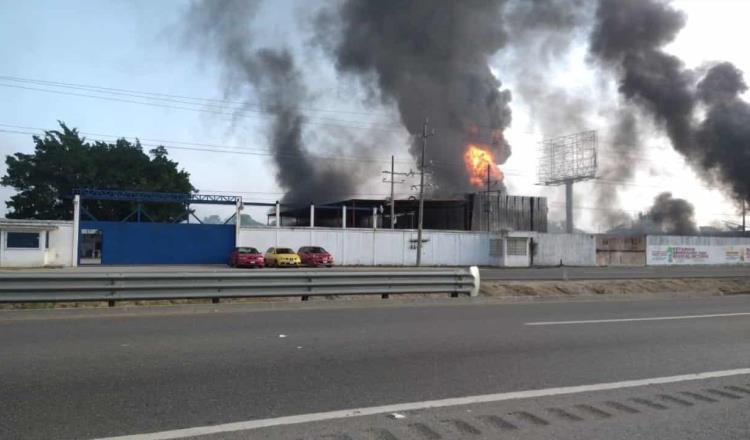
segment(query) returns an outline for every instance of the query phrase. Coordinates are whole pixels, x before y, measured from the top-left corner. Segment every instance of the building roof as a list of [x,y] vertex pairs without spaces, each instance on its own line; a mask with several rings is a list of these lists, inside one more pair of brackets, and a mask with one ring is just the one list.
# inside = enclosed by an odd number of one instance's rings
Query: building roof
[[54,230],[58,229],[61,224],[72,224],[72,221],[48,220],[15,219],[0,218],[0,230],[27,231],[32,232]]

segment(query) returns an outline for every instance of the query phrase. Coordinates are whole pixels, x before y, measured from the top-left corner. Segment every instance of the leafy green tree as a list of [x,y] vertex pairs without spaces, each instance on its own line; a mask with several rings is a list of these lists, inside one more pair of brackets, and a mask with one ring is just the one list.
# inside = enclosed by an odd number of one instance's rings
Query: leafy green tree
[[204,217],[202,221],[204,224],[221,224],[225,222],[223,220],[219,215],[213,214],[209,216],[204,216]]
[[241,222],[241,226],[265,226],[265,224],[255,220],[248,214],[241,214],[240,216]]
[[[132,143],[122,138],[113,143],[99,142],[87,142],[77,131],[60,122],[60,130],[47,131],[43,137],[34,136],[35,150],[33,154],[18,153],[6,157],[7,174],[0,179],[0,184],[14,188],[18,192],[5,203],[9,209],[7,216],[11,218],[52,219],[72,219],[72,195],[74,189],[87,188],[161,192],[187,193],[194,191],[189,179],[189,173],[178,168],[178,164],[168,158],[167,150],[161,146],[144,153],[139,141]],[[134,202],[87,200],[83,205],[97,220],[122,220],[136,208]],[[146,215],[154,221],[174,221],[184,215],[185,207],[178,204],[150,204],[142,204]]]
[[[227,219],[214,214],[208,216],[204,216],[202,220],[203,224],[224,224]],[[240,217],[242,226],[264,226],[264,224],[259,222],[254,219],[248,214],[241,214]],[[235,220],[233,218],[226,224],[236,224]]]

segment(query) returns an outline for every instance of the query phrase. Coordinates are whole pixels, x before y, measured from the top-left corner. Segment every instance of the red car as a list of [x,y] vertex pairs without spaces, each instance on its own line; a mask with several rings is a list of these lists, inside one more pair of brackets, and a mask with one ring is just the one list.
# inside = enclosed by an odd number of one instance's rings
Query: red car
[[334,263],[333,257],[324,248],[317,246],[306,246],[301,248],[297,251],[303,265],[314,267],[323,266],[332,267]]
[[263,268],[265,265],[265,261],[263,256],[256,248],[250,247],[237,247],[230,253],[229,262],[229,267],[256,267]]

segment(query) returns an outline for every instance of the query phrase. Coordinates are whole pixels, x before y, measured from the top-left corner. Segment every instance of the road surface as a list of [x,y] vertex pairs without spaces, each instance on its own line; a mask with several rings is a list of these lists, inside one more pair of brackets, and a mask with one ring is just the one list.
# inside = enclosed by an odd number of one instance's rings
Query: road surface
[[[263,310],[233,305],[122,310],[0,312],[0,439],[93,439],[131,434],[156,433],[139,439],[188,438],[199,432],[212,432],[207,439],[356,439],[609,438],[748,438],[750,432],[750,295],[694,299],[513,304],[473,303],[469,298],[436,305],[404,305],[397,302],[365,308],[357,304],[312,304]],[[381,405],[386,412],[352,418],[341,415]],[[289,424],[288,416],[301,416],[302,424]],[[168,437],[165,431],[195,428]],[[712,377],[691,376],[712,371]]]

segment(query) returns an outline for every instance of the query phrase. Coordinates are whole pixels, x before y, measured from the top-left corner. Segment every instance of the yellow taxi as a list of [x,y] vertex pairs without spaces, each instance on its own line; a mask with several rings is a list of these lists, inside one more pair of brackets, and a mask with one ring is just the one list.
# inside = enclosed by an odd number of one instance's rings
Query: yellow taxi
[[301,264],[301,260],[297,253],[295,253],[291,248],[277,247],[271,247],[265,252],[264,258],[266,267],[299,267]]

